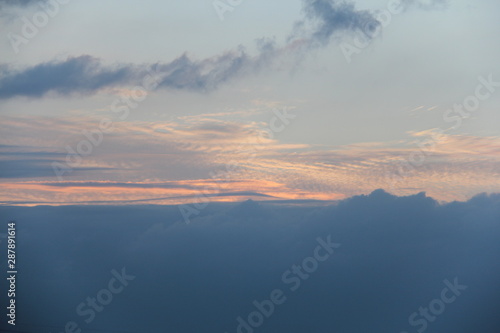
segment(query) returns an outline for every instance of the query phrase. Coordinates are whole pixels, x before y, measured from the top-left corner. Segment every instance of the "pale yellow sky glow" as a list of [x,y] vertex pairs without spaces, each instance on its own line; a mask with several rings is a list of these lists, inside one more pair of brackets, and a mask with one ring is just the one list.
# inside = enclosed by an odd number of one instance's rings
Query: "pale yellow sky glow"
[[[54,161],[64,162],[67,153],[52,148],[56,142],[68,142],[75,148],[85,136],[77,134],[83,128],[91,129],[95,122],[81,118],[54,119],[43,117],[3,117],[1,128],[8,136],[2,160],[7,161],[14,156],[21,160],[37,159],[40,175],[28,181],[14,175],[3,180],[0,201],[5,204],[31,205],[44,203],[53,205],[109,203],[124,204],[174,204],[195,202],[201,199],[213,201],[238,201],[249,198],[257,200],[336,200],[382,188],[399,195],[405,195],[423,191],[439,200],[464,200],[479,192],[494,192],[500,190],[500,138],[453,135],[431,130],[409,133],[406,142],[371,142],[332,147],[317,147],[305,144],[283,143],[262,134],[266,124],[262,122],[239,122],[214,119],[211,115],[203,115],[165,122],[117,122],[112,132],[104,133],[101,144],[94,147],[90,155],[82,156],[81,163],[58,180],[51,166]],[[21,143],[30,148],[24,152],[14,151],[12,145]],[[38,133],[37,137],[30,136],[29,132]]]

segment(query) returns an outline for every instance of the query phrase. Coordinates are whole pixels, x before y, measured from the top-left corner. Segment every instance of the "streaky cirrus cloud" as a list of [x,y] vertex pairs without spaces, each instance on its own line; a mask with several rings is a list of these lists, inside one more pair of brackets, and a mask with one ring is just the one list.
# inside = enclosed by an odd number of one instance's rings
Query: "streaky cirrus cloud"
[[[339,146],[316,147],[302,144],[281,143],[275,139],[261,138],[256,134],[262,126],[258,123],[245,123],[234,121],[216,121],[205,115],[195,117],[166,121],[123,123],[116,127],[113,133],[105,136],[103,144],[95,148],[91,156],[86,156],[71,174],[64,175],[67,182],[53,182],[57,179],[51,164],[54,160],[63,163],[68,159],[67,145],[74,147],[86,136],[74,136],[83,128],[92,129],[95,125],[91,119],[62,117],[55,118],[33,117],[1,117],[0,129],[7,139],[0,149],[0,165],[5,168],[0,174],[3,189],[0,193],[0,202],[25,202],[28,196],[32,202],[50,202],[61,204],[94,200],[138,200],[171,197],[170,203],[193,202],[187,196],[195,196],[207,186],[213,189],[220,188],[220,193],[249,191],[286,199],[317,199],[330,200],[372,191],[377,188],[386,188],[399,195],[423,189],[438,200],[465,200],[480,192],[500,192],[500,138],[496,136],[484,137],[460,135],[440,135],[438,140],[434,138],[433,130],[410,132],[404,141],[362,143]],[[409,164],[407,159],[415,153],[422,154],[425,163],[418,165]],[[427,151],[421,151],[417,142],[434,142]],[[92,186],[70,181],[84,181]],[[31,183],[33,176],[38,182]]]

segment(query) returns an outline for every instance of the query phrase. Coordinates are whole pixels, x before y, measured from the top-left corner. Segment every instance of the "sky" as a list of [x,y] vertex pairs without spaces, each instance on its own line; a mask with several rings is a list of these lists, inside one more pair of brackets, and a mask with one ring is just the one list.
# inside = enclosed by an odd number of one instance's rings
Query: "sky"
[[132,203],[180,204],[199,201],[201,195],[215,201],[239,201],[250,198],[266,200],[338,200],[382,188],[399,196],[423,191],[440,201],[466,200],[481,192],[494,193],[500,190],[499,164],[500,76],[497,64],[500,49],[496,41],[500,27],[497,1],[450,1],[428,0],[339,2],[326,0],[228,2],[220,1],[50,1],[0,1],[0,174],[2,185],[1,204],[35,205],[40,204]]
[[0,0],[0,271],[6,280],[0,286],[0,332],[33,333],[139,333],[326,333],[374,333],[499,332],[500,280],[500,133],[499,2],[495,0],[250,0],[141,0]]

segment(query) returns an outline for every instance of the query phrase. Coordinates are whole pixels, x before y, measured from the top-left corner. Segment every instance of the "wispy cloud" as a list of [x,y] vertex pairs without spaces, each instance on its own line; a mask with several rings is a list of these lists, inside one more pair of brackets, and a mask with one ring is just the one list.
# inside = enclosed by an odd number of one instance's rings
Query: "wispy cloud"
[[[91,200],[90,192],[101,200],[116,200],[176,197],[176,202],[184,202],[207,186],[212,189],[219,187],[221,193],[248,192],[259,193],[285,199],[320,199],[329,200],[371,191],[377,188],[389,188],[388,174],[396,171],[397,161],[413,152],[418,142],[433,138],[433,130],[410,132],[406,140],[394,142],[373,142],[340,146],[323,147],[280,142],[276,139],[262,138],[256,135],[263,124],[252,122],[225,121],[204,116],[200,118],[174,119],[167,122],[122,122],[93,154],[84,159],[78,170],[68,178],[68,183],[54,182],[55,176],[50,168],[50,161],[64,162],[67,154],[63,144],[57,144],[58,150],[47,150],[47,146],[54,146],[54,137],[68,144],[75,142],[74,133],[94,125],[91,120],[84,118],[56,118],[32,117],[30,122],[25,122],[22,117],[2,117],[1,129],[9,139],[1,149],[0,161],[6,168],[2,174],[5,184],[19,185],[15,192],[4,190],[1,201],[8,201],[16,192],[20,201],[36,188],[38,201],[45,196],[49,198],[58,193],[62,201],[70,200],[65,191],[71,190],[73,202]],[[390,190],[400,194],[407,194],[416,189],[422,189],[442,200],[464,199],[482,191],[500,191],[500,139],[496,137],[484,137],[442,134],[421,167],[406,171],[405,179]],[[35,184],[25,185],[31,176],[41,180]],[[228,169],[232,170],[227,179],[217,176]],[[27,133],[40,133],[36,138],[30,138]]]
[[20,6],[22,7],[29,6],[41,3],[47,2],[49,0],[0,0],[0,11],[3,7],[12,6]]
[[346,33],[359,32],[363,33],[367,27],[372,24],[379,24],[371,12],[366,10],[358,10],[353,2],[338,1],[330,0],[304,0],[304,9],[305,16],[304,20],[296,23],[294,33],[291,38],[305,38],[311,46],[325,45],[329,44],[333,36],[337,33],[341,32]]
[[[374,29],[379,23],[370,11],[358,10],[352,2],[328,0],[304,0],[304,19],[296,24],[287,42],[279,47],[274,40],[264,38],[258,41],[258,53],[250,56],[243,46],[199,61],[185,54],[167,63],[145,64],[125,64],[105,65],[98,59],[88,55],[73,57],[64,60],[50,61],[26,68],[16,68],[6,65],[0,66],[0,99],[6,99],[20,96],[34,98],[39,98],[49,93],[66,96],[73,94],[93,94],[104,88],[117,88],[138,85],[147,74],[152,71],[160,77],[159,88],[205,92],[215,89],[227,81],[272,67],[278,60],[285,57],[300,58],[303,53],[313,48],[328,45],[337,34],[354,33],[366,33],[366,29]],[[420,2],[410,1],[408,5]]]

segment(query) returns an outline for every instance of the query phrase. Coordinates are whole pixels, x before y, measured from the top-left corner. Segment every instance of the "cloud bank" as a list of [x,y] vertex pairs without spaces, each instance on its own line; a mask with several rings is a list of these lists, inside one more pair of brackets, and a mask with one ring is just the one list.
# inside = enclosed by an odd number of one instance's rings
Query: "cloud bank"
[[[249,201],[237,204],[211,204],[188,225],[184,224],[176,206],[94,207],[0,207],[3,220],[17,219],[18,259],[23,273],[18,275],[18,316],[16,328],[23,331],[49,332],[62,331],[66,322],[73,321],[84,331],[129,332],[237,332],[239,316],[248,322],[248,315],[257,310],[253,301],[264,302],[273,290],[281,289],[285,299],[254,332],[416,332],[426,324],[428,332],[498,332],[500,325],[496,311],[500,305],[499,277],[500,195],[479,195],[466,202],[455,202],[443,205],[422,193],[405,197],[397,197],[380,190],[366,196],[357,196],[327,207],[308,205],[279,205]],[[124,266],[126,274],[136,277],[100,311],[94,310],[95,318],[87,324],[91,307],[85,305],[86,315],[77,315],[76,307],[108,286],[113,269],[120,271]],[[419,307],[428,308],[431,301],[439,299],[445,280],[453,284],[455,280],[466,288],[432,321],[419,314]],[[326,250],[316,250],[321,241],[341,244],[328,256]],[[327,258],[313,269],[315,250],[319,258]],[[292,268],[303,263],[310,273]],[[418,323],[410,324],[409,317],[416,312]],[[3,320],[0,329],[7,329]]]

